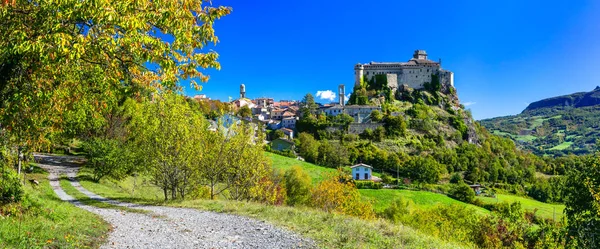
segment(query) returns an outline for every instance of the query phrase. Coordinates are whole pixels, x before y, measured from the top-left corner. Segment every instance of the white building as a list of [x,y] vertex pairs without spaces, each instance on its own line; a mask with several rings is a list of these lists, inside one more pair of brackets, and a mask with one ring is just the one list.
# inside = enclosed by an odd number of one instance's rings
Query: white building
[[372,166],[360,163],[351,167],[352,171],[352,176],[354,180],[372,180]]
[[287,118],[283,118],[281,124],[282,127],[290,129],[295,129],[295,127],[297,119],[296,117],[289,117]]
[[441,60],[437,62],[429,60],[425,50],[416,50],[413,55],[413,58],[406,62],[371,62],[367,64],[357,64],[355,67],[355,84],[356,86],[360,85],[361,80],[364,76],[369,80],[377,75],[385,75],[387,80],[387,84],[393,91],[397,90],[399,86],[404,85],[416,89],[422,89],[424,83],[432,81],[432,74],[438,76],[441,84],[444,85],[454,86],[454,77],[452,72],[441,68]]

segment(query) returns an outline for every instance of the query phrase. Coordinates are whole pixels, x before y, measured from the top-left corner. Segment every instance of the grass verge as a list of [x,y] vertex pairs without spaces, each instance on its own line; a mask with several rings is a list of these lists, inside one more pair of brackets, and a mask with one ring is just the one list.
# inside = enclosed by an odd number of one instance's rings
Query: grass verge
[[150,211],[139,209],[130,208],[116,205],[94,199],[91,198],[79,191],[73,186],[71,185],[71,181],[66,177],[61,176],[60,181],[60,185],[63,190],[69,195],[73,197],[83,204],[86,205],[101,208],[115,209],[128,212],[139,213],[151,213]]
[[124,200],[141,203],[179,207],[194,208],[202,210],[240,215],[250,217],[283,227],[316,241],[319,247],[324,248],[464,248],[463,245],[448,242],[417,231],[409,227],[391,223],[385,220],[378,219],[369,221],[347,216],[328,213],[305,207],[291,207],[269,206],[256,203],[227,201],[221,200],[190,200],[175,202],[162,202],[160,197],[156,198],[156,192],[160,193],[159,189],[146,186],[145,189],[151,191],[147,193],[139,193],[143,190],[135,190],[132,197],[130,188],[132,181],[131,177],[120,182],[101,181],[99,184],[88,180],[86,171],[80,171],[80,183],[87,189],[102,196],[113,199]]
[[[36,168],[38,173],[26,175],[26,179],[35,179],[41,183],[37,185],[32,185],[26,180],[25,190],[27,197],[19,204],[12,204],[1,207],[4,211],[5,216],[0,216],[0,248],[96,248],[103,243],[110,229],[110,225],[98,216],[61,200],[56,196],[47,179],[47,174]],[[7,209],[11,214],[7,215]]]

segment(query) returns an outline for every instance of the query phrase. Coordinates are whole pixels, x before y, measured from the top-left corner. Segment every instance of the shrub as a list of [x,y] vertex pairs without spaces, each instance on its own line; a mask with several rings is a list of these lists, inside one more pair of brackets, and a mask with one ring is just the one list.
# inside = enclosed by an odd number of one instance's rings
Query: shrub
[[286,191],[282,184],[281,185],[282,180],[280,175],[278,172],[274,172],[271,176],[265,176],[260,179],[255,185],[250,188],[250,199],[261,203],[265,203],[271,205],[281,205],[285,203],[286,197]]
[[387,219],[393,222],[397,223],[403,220],[403,216],[410,215],[410,211],[409,207],[410,203],[410,200],[406,201],[403,197],[399,197],[399,198],[394,200],[390,206],[383,211],[382,216]]
[[383,184],[378,182],[368,181],[356,181],[354,182],[357,189],[381,189],[383,188]]
[[461,177],[460,173],[456,172],[457,173],[453,173],[450,179],[450,183],[457,184],[463,182],[462,175]]
[[294,166],[285,172],[284,179],[287,196],[287,204],[292,206],[297,205],[302,205],[307,204],[310,199],[311,191],[311,180],[309,175],[299,166]]
[[352,182],[350,181],[345,182],[340,176],[332,176],[323,181],[313,189],[311,204],[313,207],[321,209],[327,212],[332,212],[359,217],[365,219],[371,219],[375,217],[372,205],[370,203],[362,201],[360,194]]
[[131,161],[132,155],[129,151],[124,148],[124,144],[114,139],[107,139],[95,138],[83,144],[84,149],[87,153],[86,157],[88,160],[86,167],[92,169],[94,181],[99,182],[102,178],[107,177],[119,180],[126,176]]
[[449,196],[455,199],[463,202],[470,203],[475,199],[475,195],[474,191],[466,184],[464,183],[461,183],[457,184],[453,184],[449,192]]
[[0,173],[0,203],[5,204],[7,203],[18,202],[23,198],[24,192],[23,187],[17,174],[14,170],[0,165],[1,168]]

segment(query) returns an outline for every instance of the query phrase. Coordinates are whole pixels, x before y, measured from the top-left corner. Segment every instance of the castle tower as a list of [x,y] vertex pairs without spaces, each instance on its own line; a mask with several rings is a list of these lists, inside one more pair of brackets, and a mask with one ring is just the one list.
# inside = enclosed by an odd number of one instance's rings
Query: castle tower
[[345,86],[342,84],[340,84],[338,88],[339,92],[338,91],[339,97],[339,105],[344,106],[345,104]]
[[425,60],[429,59],[427,58],[427,54],[425,50],[415,50],[414,55],[413,53],[413,58],[416,59],[420,59]]
[[245,92],[246,94],[245,86],[246,85],[242,84],[240,86],[240,99],[245,98]]
[[360,86],[361,79],[363,78],[364,70],[364,66],[360,63],[356,65],[354,69],[355,69],[355,85],[356,87]]

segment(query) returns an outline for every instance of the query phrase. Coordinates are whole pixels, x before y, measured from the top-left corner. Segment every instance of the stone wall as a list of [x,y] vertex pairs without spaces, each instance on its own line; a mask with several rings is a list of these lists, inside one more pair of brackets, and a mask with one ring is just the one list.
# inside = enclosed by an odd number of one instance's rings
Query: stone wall
[[[383,123],[352,123],[351,125],[350,123],[348,130],[348,134],[356,134],[356,135],[360,134],[365,131],[363,130],[369,129],[374,130],[378,127],[383,126]],[[330,126],[332,127],[327,127],[326,130],[327,131],[331,133],[338,131],[339,131],[343,128],[339,126]]]

